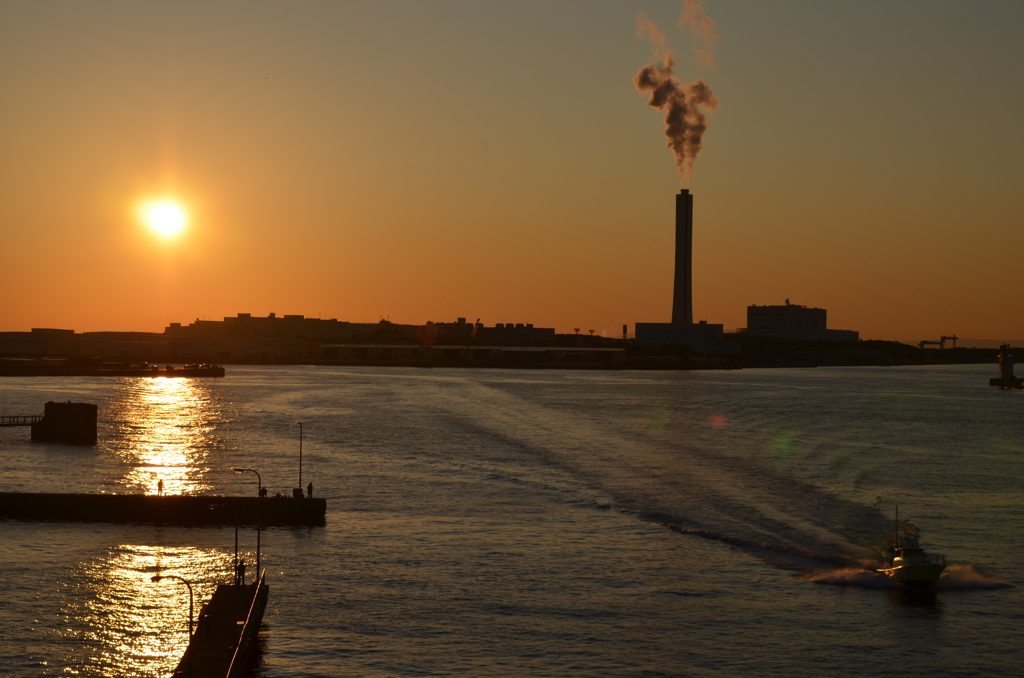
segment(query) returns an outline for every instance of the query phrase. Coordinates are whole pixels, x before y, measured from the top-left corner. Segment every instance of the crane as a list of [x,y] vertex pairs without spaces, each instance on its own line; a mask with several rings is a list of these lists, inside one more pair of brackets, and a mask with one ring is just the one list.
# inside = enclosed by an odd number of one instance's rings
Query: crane
[[918,345],[922,350],[927,345],[938,346],[940,350],[944,350],[946,341],[952,341],[952,348],[956,348],[956,342],[959,338],[955,335],[950,336],[942,336],[939,341],[921,340]]
[[466,344],[467,349],[473,343],[476,337],[478,330],[480,326],[480,318],[477,318],[473,325]]

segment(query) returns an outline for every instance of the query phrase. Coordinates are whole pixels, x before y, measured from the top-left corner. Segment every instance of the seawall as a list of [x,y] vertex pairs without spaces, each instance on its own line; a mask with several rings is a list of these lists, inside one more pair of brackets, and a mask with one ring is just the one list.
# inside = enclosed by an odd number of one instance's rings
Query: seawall
[[[260,514],[262,525],[287,525],[291,524],[320,525],[325,524],[326,498],[265,497],[261,500],[257,497],[220,496],[208,495],[166,496],[131,494],[0,493],[0,518],[28,520],[78,522],[151,523],[185,525],[235,525],[236,518],[242,524],[255,525]],[[226,505],[233,510],[216,505]]]

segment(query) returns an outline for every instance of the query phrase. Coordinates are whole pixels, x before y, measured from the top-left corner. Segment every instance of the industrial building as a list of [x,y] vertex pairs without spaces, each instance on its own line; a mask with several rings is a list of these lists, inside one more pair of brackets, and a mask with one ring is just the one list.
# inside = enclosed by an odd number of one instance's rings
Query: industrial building
[[[343,345],[365,346],[446,347],[526,347],[549,346],[555,343],[555,330],[526,323],[497,323],[491,327],[459,317],[455,322],[428,322],[424,325],[397,324],[384,319],[376,323],[354,323],[293,315],[257,317],[245,312],[219,320],[197,320],[190,324],[172,323],[161,333],[135,332],[77,332],[63,329],[34,328],[29,332],[0,332],[0,357],[21,358],[89,356],[107,360],[145,362],[267,362],[308,363],[352,352],[337,347]],[[385,351],[385,355],[398,355],[401,350]]]
[[287,315],[280,317],[273,313],[265,317],[252,316],[248,313],[240,313],[236,316],[226,317],[221,321],[199,320],[187,325],[172,322],[163,333],[171,338],[217,340],[224,342],[258,339],[284,339],[333,344],[352,343],[377,344],[463,344],[469,341],[492,343],[502,345],[537,345],[551,342],[556,334],[554,328],[538,328],[528,323],[497,323],[491,328],[478,321],[472,324],[462,317],[453,322],[428,322],[423,325],[398,324],[385,319],[375,323],[354,323],[332,319],[307,318],[301,315]]
[[637,344],[646,348],[655,348],[663,346],[686,346],[702,353],[739,352],[739,347],[733,343],[724,341],[724,332],[722,324],[711,324],[704,321],[693,323],[692,293],[692,241],[693,197],[687,189],[683,189],[676,196],[675,225],[675,261],[672,314],[672,323],[636,323],[635,334]]
[[827,329],[827,309],[808,307],[790,303],[788,298],[784,305],[752,305],[747,307],[747,328],[743,331],[749,336],[792,340],[856,342],[859,338],[858,331]]

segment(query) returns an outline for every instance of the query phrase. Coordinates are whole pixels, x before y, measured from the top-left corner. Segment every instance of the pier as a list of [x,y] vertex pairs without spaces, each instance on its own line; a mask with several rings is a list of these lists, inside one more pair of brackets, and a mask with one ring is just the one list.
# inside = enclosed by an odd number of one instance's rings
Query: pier
[[210,600],[200,611],[198,624],[191,636],[189,644],[172,676],[188,676],[196,678],[236,678],[249,674],[255,663],[257,648],[257,636],[267,602],[268,588],[263,575],[253,584],[222,584],[218,586]]
[[31,440],[38,441],[82,445],[91,445],[97,443],[97,426],[98,406],[90,403],[62,402],[45,402],[43,415],[17,415],[0,417],[0,427],[31,426]]
[[41,415],[15,415],[13,416],[0,416],[0,427],[30,426],[42,420],[43,416]]
[[103,494],[17,493],[0,492],[0,518],[63,522],[99,522],[167,524],[193,526],[235,524],[235,513],[210,510],[211,506],[221,504],[234,508],[239,523],[253,525],[321,525],[325,523],[326,499],[278,496],[261,498],[253,496]]

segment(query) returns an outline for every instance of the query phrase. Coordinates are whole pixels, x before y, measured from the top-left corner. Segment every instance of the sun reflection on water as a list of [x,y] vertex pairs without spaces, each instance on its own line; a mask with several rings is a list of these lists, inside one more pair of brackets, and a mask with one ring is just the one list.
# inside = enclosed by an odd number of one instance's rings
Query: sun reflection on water
[[194,607],[196,620],[203,603],[209,600],[217,583],[226,581],[225,573],[229,571],[231,555],[218,550],[184,546],[123,545],[110,548],[105,557],[83,565],[66,595],[62,614],[75,624],[64,633],[79,642],[78,656],[67,657],[68,664],[77,667],[79,676],[167,676],[174,670],[188,643],[189,592],[179,581],[170,580],[154,583],[151,578],[156,573],[181,576],[191,583],[195,596]]
[[154,495],[162,488],[163,494],[197,494],[212,488],[207,481],[207,455],[220,445],[213,432],[219,420],[219,408],[216,398],[200,379],[137,378],[125,381],[122,397],[117,399],[117,410],[113,413],[118,431],[116,451],[132,468],[120,482],[136,491]]

